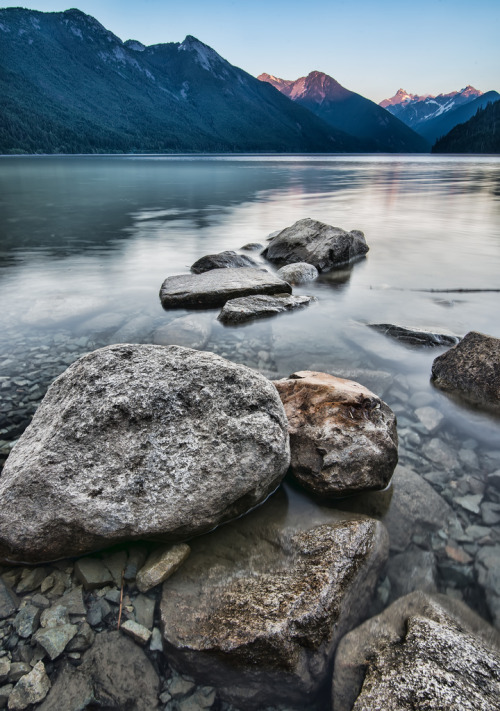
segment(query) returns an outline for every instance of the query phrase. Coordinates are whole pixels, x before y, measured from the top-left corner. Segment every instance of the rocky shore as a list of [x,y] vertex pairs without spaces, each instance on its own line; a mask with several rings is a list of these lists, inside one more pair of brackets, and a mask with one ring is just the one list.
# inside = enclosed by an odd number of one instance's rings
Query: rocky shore
[[[318,273],[361,259],[368,250],[363,234],[304,220],[272,236],[262,256],[280,268],[277,274],[265,270],[260,261],[229,251],[199,259],[188,274],[165,279],[160,295],[165,314],[155,321],[133,313],[127,320],[105,312],[81,325],[79,334],[57,329],[46,343],[33,342],[29,365],[26,342],[13,347],[11,363],[0,362],[2,402],[0,451],[7,459],[0,482],[0,708],[80,711],[84,708],[241,711],[408,709],[500,709],[500,449],[443,429],[443,390],[463,407],[491,413],[498,407],[499,340],[473,332],[464,337],[390,324],[375,324],[376,357],[366,354],[371,329],[353,323],[346,331],[345,340],[358,341],[355,358],[338,343],[332,356],[327,334],[319,334],[314,348],[301,354],[306,370],[289,370],[294,346],[293,328],[276,346],[269,323],[285,323],[295,305],[316,309],[315,297],[292,294],[293,287],[318,278]],[[386,335],[412,348],[451,348],[437,357],[431,371],[436,390],[414,391],[410,378],[394,373],[382,343]],[[255,322],[249,339],[239,323]],[[220,317],[198,309],[220,307]],[[197,311],[178,316],[181,306]]]

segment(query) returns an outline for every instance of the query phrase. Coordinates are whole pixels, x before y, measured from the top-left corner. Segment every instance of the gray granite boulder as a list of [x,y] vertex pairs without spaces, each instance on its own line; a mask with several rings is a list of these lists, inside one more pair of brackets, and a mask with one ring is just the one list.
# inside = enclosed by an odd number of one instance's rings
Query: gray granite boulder
[[270,261],[282,265],[298,262],[305,262],[316,267],[319,272],[328,271],[335,267],[348,263],[365,255],[369,250],[362,232],[357,230],[348,232],[340,228],[331,226],[318,221],[307,218],[298,221],[291,226],[278,233],[270,242],[261,255]]
[[315,266],[312,265],[305,262],[297,262],[297,263],[286,265],[282,267],[277,271],[277,275],[284,280],[293,285],[297,285],[313,281],[317,278],[319,273]]
[[51,385],[32,422],[13,449],[5,465],[0,483],[0,558],[34,562],[76,555],[130,539],[180,540],[200,533],[243,513],[264,500],[279,485],[289,465],[289,445],[286,416],[274,386],[260,374],[211,354],[174,346],[114,345],[90,353],[73,364]]
[[365,615],[378,577],[387,557],[387,536],[383,525],[371,519],[360,518],[316,525],[311,519],[301,527],[287,519],[282,527],[274,520],[266,524],[261,510],[192,543],[192,555],[177,572],[164,583],[161,610],[165,654],[174,667],[198,680],[216,687],[221,698],[242,709],[263,709],[268,705],[303,706],[311,708],[328,676],[333,654],[339,639]]
[[439,333],[431,331],[392,324],[386,324],[368,324],[369,327],[403,343],[414,346],[432,347],[453,346],[459,342],[460,338],[452,334],[446,333]]
[[369,390],[358,383],[323,373],[308,371],[299,371],[288,378],[274,382],[285,408],[288,419],[291,447],[291,471],[298,482],[308,490],[320,495],[332,497],[341,496],[369,489],[383,489],[388,485],[398,460],[398,442],[395,415],[387,405]]
[[419,591],[399,599],[381,614],[369,620],[345,636],[338,647],[335,659],[333,686],[333,711],[366,711],[370,709],[383,709],[387,711],[429,711],[434,708],[452,711],[498,711],[500,695],[500,636],[483,620],[460,601],[441,595],[429,596]]
[[233,268],[258,267],[257,262],[246,255],[240,255],[233,251],[224,251],[219,253],[205,256],[196,261],[191,267],[191,272],[195,274],[200,274],[214,269]]
[[460,343],[436,358],[432,366],[432,379],[435,386],[449,392],[456,394],[477,405],[500,413],[500,339],[489,336],[476,332],[469,332]]
[[272,296],[265,295],[249,296],[229,300],[224,306],[219,315],[218,320],[225,324],[237,324],[260,318],[265,318],[306,306],[317,299],[312,296],[296,296],[285,293]]
[[288,283],[265,271],[255,268],[230,268],[226,269],[215,269],[199,274],[187,274],[168,277],[163,283],[160,292],[160,299],[164,308],[210,308],[224,305],[229,299],[259,294],[291,293],[292,289]]

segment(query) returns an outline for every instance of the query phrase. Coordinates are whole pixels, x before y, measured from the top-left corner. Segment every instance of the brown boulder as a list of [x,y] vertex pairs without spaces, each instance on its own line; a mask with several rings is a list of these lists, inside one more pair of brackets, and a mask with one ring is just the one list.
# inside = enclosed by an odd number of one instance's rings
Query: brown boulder
[[285,408],[288,419],[291,448],[291,469],[294,476],[305,488],[317,494],[331,497],[342,496],[364,490],[384,489],[388,484],[398,461],[396,418],[391,409],[373,393],[360,384],[324,373],[309,371],[299,371],[288,378],[274,382]]

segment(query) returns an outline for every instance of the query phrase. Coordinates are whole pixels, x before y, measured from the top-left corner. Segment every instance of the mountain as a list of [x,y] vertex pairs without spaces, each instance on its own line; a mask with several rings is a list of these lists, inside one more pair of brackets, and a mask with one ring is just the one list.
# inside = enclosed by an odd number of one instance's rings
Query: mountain
[[345,88],[330,76],[318,71],[315,71],[294,81],[278,78],[268,74],[261,74],[257,79],[271,84],[283,94],[311,111],[335,128],[349,133],[364,141],[367,151],[402,152],[423,152],[429,150],[430,145],[401,121],[373,102]]
[[97,152],[218,152],[333,152],[362,150],[362,145],[357,139],[331,127],[305,109],[225,60],[209,47],[190,35],[183,42],[162,44],[147,47],[135,40],[122,41],[93,18],[76,9],[63,12],[45,13],[17,8],[0,9],[0,94],[2,98],[0,117],[0,152],[92,153]]
[[442,114],[430,119],[418,127],[418,132],[433,144],[438,139],[446,134],[459,124],[467,121],[477,113],[478,109],[483,108],[488,105],[488,103],[497,101],[500,97],[499,93],[495,91],[489,91],[451,111]]
[[400,88],[392,98],[383,100],[379,105],[387,110],[410,127],[418,132],[424,122],[438,117],[445,113],[453,110],[481,96],[482,92],[470,86],[458,91],[454,91],[448,94],[430,95],[423,95],[409,94]]
[[447,134],[436,142],[432,150],[436,153],[485,153],[500,154],[500,99],[477,110],[476,114],[467,121],[456,126]]

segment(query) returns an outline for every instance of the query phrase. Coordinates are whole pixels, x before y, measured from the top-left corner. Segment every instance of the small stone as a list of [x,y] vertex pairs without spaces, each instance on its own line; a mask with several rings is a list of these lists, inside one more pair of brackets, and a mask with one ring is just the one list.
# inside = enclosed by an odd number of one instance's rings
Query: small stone
[[42,582],[40,588],[42,594],[46,592],[52,588],[55,582],[55,580],[54,575],[51,574],[46,577]]
[[460,506],[471,513],[477,514],[481,513],[480,504],[483,498],[481,494],[474,494],[455,498],[455,502]]
[[0,660],[0,683],[4,682],[8,679],[11,667],[11,663],[8,658],[2,657]]
[[479,462],[477,454],[471,449],[465,448],[461,448],[458,453],[459,459],[463,465],[471,470],[477,470],[479,467]]
[[500,469],[488,474],[487,480],[488,484],[489,485],[496,487],[500,489]]
[[31,665],[25,662],[13,662],[11,665],[8,678],[10,682],[15,683],[20,680],[23,676],[27,674],[31,671]]
[[122,624],[120,628],[136,642],[142,646],[146,645],[150,638],[152,634],[150,630],[139,624],[131,620],[128,620]]
[[125,571],[124,577],[126,581],[130,581],[135,580],[137,574],[144,564],[148,555],[147,549],[143,546],[137,545],[130,548],[128,556],[128,562]]
[[64,650],[69,641],[77,634],[78,628],[74,625],[66,624],[64,625],[38,630],[33,638],[47,653],[52,661],[56,659]]
[[31,704],[37,703],[44,699],[50,688],[51,684],[46,672],[43,662],[38,662],[31,672],[18,681],[9,698],[8,705],[8,709],[12,711],[18,711],[26,708]]
[[21,578],[16,588],[16,593],[24,593],[33,591],[39,587],[46,576],[46,568],[24,568]]
[[38,628],[40,619],[40,610],[38,607],[31,605],[27,605],[18,612],[13,622],[13,625],[18,635],[23,638],[27,638],[33,635]]
[[0,687],[0,708],[5,708],[8,702],[11,693],[14,687],[11,683]]
[[319,273],[315,266],[312,265],[305,262],[296,262],[296,263],[284,266],[277,271],[278,276],[285,281],[293,285],[306,283],[317,279]]
[[111,574],[114,582],[116,586],[121,587],[122,576],[127,564],[127,553],[124,551],[118,551],[103,558],[103,562]]
[[443,419],[443,415],[435,408],[428,406],[416,408],[415,414],[425,428],[430,434],[434,434],[438,429]]
[[485,502],[481,504],[481,516],[484,524],[489,525],[496,525],[500,523],[500,504],[496,504],[492,502]]
[[37,593],[32,598],[31,603],[42,610],[46,609],[50,607],[50,602],[44,595]]
[[69,618],[67,610],[65,606],[58,604],[42,612],[40,622],[42,628],[52,628],[69,624]]
[[75,574],[77,578],[83,585],[86,590],[91,590],[102,587],[114,582],[112,575],[101,559],[93,558],[87,558],[80,558],[75,565]]
[[176,699],[183,697],[190,693],[195,687],[195,683],[191,680],[186,679],[181,676],[177,675],[173,677],[168,685],[168,690],[172,697]]
[[450,545],[445,546],[445,551],[448,557],[457,562],[463,564],[467,564],[473,561],[471,556],[467,554],[464,550]]
[[156,627],[154,627],[152,633],[151,642],[149,647],[151,652],[157,651],[159,652],[163,652],[163,645],[161,631]]
[[[177,702],[177,707],[178,711],[198,711],[211,708],[215,699],[216,691],[211,687],[202,687],[195,692],[195,693],[188,697]],[[211,689],[208,693],[204,689]]]
[[110,589],[112,590],[107,591],[104,597],[107,601],[112,603],[113,604],[119,604],[121,595],[120,590],[116,588]]
[[133,602],[135,617],[135,621],[139,624],[151,630],[153,628],[155,605],[155,600],[152,599],[140,593]]
[[95,633],[86,621],[81,624],[75,637],[70,641],[66,647],[66,650],[70,652],[81,652],[85,651],[92,646],[95,638]]
[[479,540],[490,534],[490,528],[485,526],[475,525],[469,525],[465,530],[466,535],[475,540]]
[[87,619],[88,623],[92,626],[99,626],[102,622],[111,612],[111,608],[108,602],[104,599],[100,599],[93,602],[90,606],[87,615]]
[[61,597],[59,601],[59,604],[66,608],[69,615],[85,615],[87,611],[83,599],[83,589],[81,586],[74,588]]
[[0,619],[4,619],[13,615],[19,607],[19,600],[17,596],[8,584],[0,577]]
[[186,544],[182,543],[172,546],[162,547],[153,552],[148,558],[146,562],[137,575],[136,581],[138,589],[143,593],[160,584],[174,573],[187,558],[190,553],[190,547]]
[[424,456],[430,460],[435,464],[447,470],[454,469],[457,465],[457,459],[455,453],[452,448],[443,441],[438,438],[434,438],[424,446],[423,451]]

